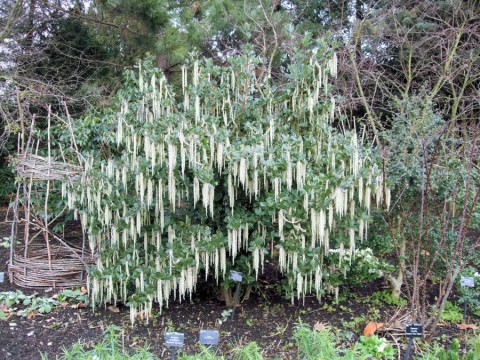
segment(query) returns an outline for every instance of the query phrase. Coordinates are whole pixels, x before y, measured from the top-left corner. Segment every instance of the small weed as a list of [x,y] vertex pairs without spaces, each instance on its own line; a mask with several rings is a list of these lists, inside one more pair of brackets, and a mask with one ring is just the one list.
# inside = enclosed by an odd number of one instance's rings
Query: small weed
[[88,296],[86,292],[86,290],[80,289],[73,290],[69,289],[66,289],[56,295],[56,300],[62,302],[66,301],[71,302],[82,302],[85,304],[89,303],[88,302]]
[[261,349],[260,348],[256,342],[251,342],[239,349],[235,349],[234,351],[235,355],[235,359],[242,360],[263,360],[263,357],[261,353]]
[[[135,350],[134,354],[130,354],[121,349],[121,346],[118,334],[120,330],[116,327],[110,326],[105,330],[102,342],[97,344],[93,345],[91,350],[87,350],[88,346],[85,344],[78,343],[73,345],[70,349],[63,349],[63,355],[58,358],[60,360],[68,360],[72,359],[79,360],[102,359],[129,360],[153,360],[157,358],[154,355],[148,351],[148,345]],[[41,354],[42,360],[48,360],[48,358],[45,354]]]
[[323,310],[327,310],[326,311],[331,313],[336,312],[336,308],[333,306],[329,304],[325,303],[322,308]]
[[52,324],[48,327],[48,328],[52,330],[55,330],[61,326],[61,323],[56,323],[56,322]]
[[217,319],[217,323],[220,325],[228,320],[228,319],[231,315],[233,310],[231,309],[226,309],[228,310],[223,310],[221,314],[221,318],[219,319]]
[[463,316],[462,309],[459,308],[449,301],[447,301],[445,307],[445,308],[440,317],[443,320],[449,322],[455,323],[459,323],[463,321]]
[[395,359],[396,351],[393,347],[385,338],[379,338],[376,334],[369,337],[361,336],[360,342],[355,345],[355,349],[359,352],[360,358],[379,359]]
[[407,305],[407,300],[400,297],[399,298],[395,298],[389,290],[385,290],[381,291],[378,291],[374,293],[369,297],[368,297],[370,305],[371,304],[377,306],[381,306],[385,304],[387,305],[398,306],[402,306],[402,307]]
[[342,326],[346,329],[358,330],[359,329],[367,322],[366,318],[362,316],[358,317],[355,317],[349,321],[346,321],[342,322]]

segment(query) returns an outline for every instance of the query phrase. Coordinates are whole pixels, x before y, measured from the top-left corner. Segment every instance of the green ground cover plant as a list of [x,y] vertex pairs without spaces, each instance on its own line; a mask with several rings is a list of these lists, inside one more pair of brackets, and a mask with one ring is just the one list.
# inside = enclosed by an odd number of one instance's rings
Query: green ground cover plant
[[[297,347],[297,355],[299,359],[310,360],[326,359],[331,360],[389,360],[397,358],[397,351],[386,339],[377,336],[363,337],[351,348],[344,347],[331,329],[315,330],[302,323],[298,324],[293,337]],[[120,329],[110,325],[106,330],[102,340],[91,348],[87,348],[80,343],[74,344],[71,348],[63,350],[63,354],[57,360],[84,360],[101,359],[124,360],[152,360],[160,358],[149,351],[148,345],[134,349],[123,349],[120,334]],[[454,339],[449,349],[445,349],[435,343],[422,345],[423,349],[421,354],[414,356],[414,360],[478,360],[480,355],[480,338],[477,334],[468,340],[466,353],[462,354],[459,341]],[[177,357],[180,360],[221,360],[225,359],[242,360],[264,360],[261,349],[254,341],[241,346],[234,346],[227,356],[223,355],[218,349],[199,346],[199,351],[194,354],[185,354],[180,351]],[[44,354],[41,359],[48,360]]]

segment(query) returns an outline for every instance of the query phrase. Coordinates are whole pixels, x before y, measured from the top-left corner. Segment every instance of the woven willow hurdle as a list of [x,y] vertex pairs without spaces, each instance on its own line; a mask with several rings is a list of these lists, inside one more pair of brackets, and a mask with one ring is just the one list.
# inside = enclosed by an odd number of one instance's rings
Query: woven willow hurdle
[[53,160],[49,158],[42,157],[34,154],[18,154],[15,160],[17,175],[23,178],[31,179],[37,181],[42,181],[57,180],[62,181],[80,176],[82,172],[82,168],[78,166]]
[[[47,141],[48,153],[46,157],[38,155],[39,139],[35,150],[33,135],[34,117],[32,120],[29,137],[25,147],[23,142],[17,146],[20,150],[16,157],[10,159],[15,168],[17,175],[17,189],[13,212],[13,218],[11,230],[11,240],[10,259],[8,268],[10,281],[19,286],[31,288],[42,287],[53,287],[60,288],[80,286],[86,284],[86,269],[95,262],[93,257],[85,248],[85,241],[79,247],[68,244],[62,237],[51,230],[53,223],[67,213],[65,207],[53,220],[49,218],[49,196],[59,182],[71,181],[76,178],[81,176],[83,171],[82,167],[54,159],[51,155],[50,123],[51,115],[49,110],[48,123],[48,137]],[[18,226],[23,227],[23,246],[15,246],[15,240],[19,240],[18,231]],[[63,158],[63,152],[60,147],[60,152]],[[24,133],[20,138],[25,139]]]

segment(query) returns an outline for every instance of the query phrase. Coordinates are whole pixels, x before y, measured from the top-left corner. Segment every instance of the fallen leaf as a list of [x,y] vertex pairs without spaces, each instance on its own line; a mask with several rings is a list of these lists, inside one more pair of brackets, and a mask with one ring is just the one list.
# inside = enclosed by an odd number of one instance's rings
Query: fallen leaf
[[384,325],[384,323],[369,322],[366,326],[364,330],[364,336],[368,337],[375,333],[375,331],[383,327]]
[[29,319],[33,319],[38,313],[38,311],[36,310],[34,310],[32,311],[27,314],[27,318]]
[[81,287],[80,291],[82,295],[88,294],[86,293],[88,292],[87,289],[85,287]]
[[108,306],[107,309],[112,312],[117,313],[120,311],[118,307],[112,306]]
[[78,302],[78,303],[71,306],[71,308],[77,309],[81,308],[85,308],[87,307],[85,303],[81,302]]
[[316,322],[313,327],[315,330],[320,331],[324,330],[328,330],[330,329],[328,325],[329,324],[324,323]]
[[66,308],[68,306],[68,302],[66,301],[62,301],[64,302],[60,302],[60,306],[63,308]]
[[467,324],[463,323],[461,324],[457,324],[457,328],[461,330],[466,330],[468,329],[477,330],[480,328],[477,325],[473,324]]
[[139,311],[138,313],[137,311],[136,318],[140,320],[145,318],[147,314],[147,312],[145,311]]

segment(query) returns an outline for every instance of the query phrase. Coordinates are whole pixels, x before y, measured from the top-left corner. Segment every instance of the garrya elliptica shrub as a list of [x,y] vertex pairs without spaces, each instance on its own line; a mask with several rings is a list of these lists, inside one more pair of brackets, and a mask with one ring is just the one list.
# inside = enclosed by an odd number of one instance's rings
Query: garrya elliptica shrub
[[386,187],[374,153],[355,132],[341,131],[332,126],[336,114],[330,79],[336,76],[336,57],[332,49],[320,41],[314,46],[300,48],[291,53],[281,75],[256,78],[256,69],[262,66],[261,59],[250,51],[229,59],[229,66],[216,66],[210,60],[196,61],[182,67],[182,86],[176,94],[163,75],[145,63],[137,71],[127,73],[127,85],[120,93],[119,105],[114,116],[106,116],[101,120],[110,124],[109,131],[101,135],[106,157],[85,153],[85,173],[79,184],[72,186],[65,183],[62,189],[69,205],[79,215],[92,250],[99,255],[95,269],[89,273],[91,304],[122,301],[130,305],[132,323],[137,316],[149,316],[154,301],[167,306],[171,295],[180,301],[193,294],[199,276],[212,277],[218,282],[227,280],[229,268],[237,268],[242,257],[246,282],[253,281],[263,269],[266,255],[272,257],[288,280],[289,294],[300,299],[312,291],[320,299],[323,292],[339,293],[332,274],[344,276],[355,254],[357,241],[365,240],[371,203],[388,205],[390,192]]

